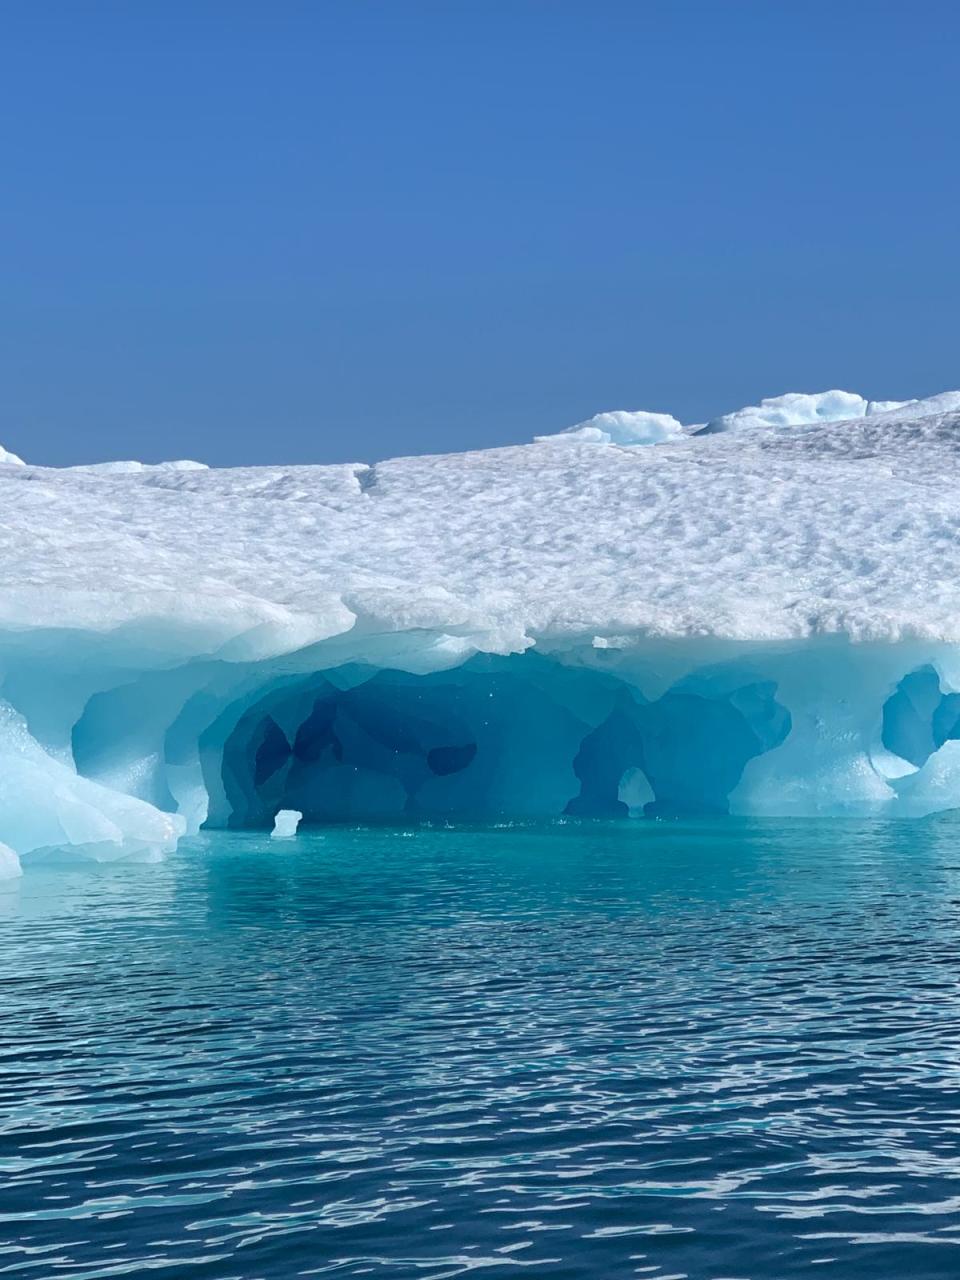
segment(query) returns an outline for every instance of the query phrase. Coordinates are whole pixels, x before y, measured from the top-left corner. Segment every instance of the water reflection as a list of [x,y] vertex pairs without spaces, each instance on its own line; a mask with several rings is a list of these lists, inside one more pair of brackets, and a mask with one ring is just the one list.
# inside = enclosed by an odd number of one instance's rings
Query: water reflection
[[330,1274],[431,1277],[526,1266],[534,1275],[788,1278],[812,1267],[834,1276],[953,1276],[960,1239],[960,823],[950,814],[917,823],[566,824],[485,830],[335,830],[276,846],[256,835],[204,836],[160,867],[36,866],[0,901],[0,977],[5,1015],[0,1030],[0,1275],[88,1277],[165,1270],[176,1276],[283,1277]]

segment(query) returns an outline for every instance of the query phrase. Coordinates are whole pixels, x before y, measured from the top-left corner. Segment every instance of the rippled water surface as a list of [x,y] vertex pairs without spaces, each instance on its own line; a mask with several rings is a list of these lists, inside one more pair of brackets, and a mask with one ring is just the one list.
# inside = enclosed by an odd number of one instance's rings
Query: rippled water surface
[[491,830],[340,830],[277,845],[257,836],[207,836],[157,867],[34,866],[0,902],[0,1274],[36,1278],[168,1274],[175,1277],[454,1277],[472,1271],[552,1277],[736,1278],[958,1276],[960,1262],[960,820],[948,816],[915,824],[597,824]]

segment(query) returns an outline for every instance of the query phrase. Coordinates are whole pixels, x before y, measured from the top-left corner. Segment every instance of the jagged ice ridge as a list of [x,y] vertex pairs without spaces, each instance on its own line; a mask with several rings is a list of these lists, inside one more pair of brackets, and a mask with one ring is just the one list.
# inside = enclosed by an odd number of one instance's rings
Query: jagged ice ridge
[[301,812],[304,822],[722,814],[924,814],[960,805],[960,392],[901,404],[833,392],[782,397],[691,427],[662,414],[612,412],[530,445],[375,464],[213,470],[189,463],[40,469],[0,451],[0,532],[4,569],[0,619],[0,875],[17,873],[20,857],[66,846],[87,857],[155,857],[201,825],[271,829],[279,812]]

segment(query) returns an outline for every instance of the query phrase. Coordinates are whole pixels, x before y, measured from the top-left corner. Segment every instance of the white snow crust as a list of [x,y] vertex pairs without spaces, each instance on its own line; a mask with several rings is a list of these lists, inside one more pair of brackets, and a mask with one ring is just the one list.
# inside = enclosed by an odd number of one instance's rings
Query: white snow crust
[[[783,397],[713,420],[708,434],[692,434],[664,415],[600,415],[562,439],[478,452],[350,465],[214,469],[182,464],[66,468],[0,466],[0,841],[20,856],[67,845],[90,857],[153,856],[202,823],[270,826],[280,809],[338,816],[482,813],[638,812],[923,813],[960,805],[960,742],[953,739],[953,697],[960,688],[960,392],[914,402],[871,402],[847,392]],[[424,681],[416,732],[381,726],[408,720],[406,681]],[[482,682],[504,716],[499,739],[476,711]],[[924,671],[920,702],[902,681]],[[486,764],[510,742],[510,766]],[[512,708],[524,708],[524,729],[508,721]],[[662,429],[656,448],[631,446]],[[322,676],[325,720],[314,712]],[[586,428],[610,437],[599,449]]]
[[149,464],[134,460],[117,460],[91,464],[83,464],[67,468],[73,471],[82,471],[105,474],[120,474],[138,472],[191,471],[208,469],[207,464],[190,460],[178,460],[153,464]]

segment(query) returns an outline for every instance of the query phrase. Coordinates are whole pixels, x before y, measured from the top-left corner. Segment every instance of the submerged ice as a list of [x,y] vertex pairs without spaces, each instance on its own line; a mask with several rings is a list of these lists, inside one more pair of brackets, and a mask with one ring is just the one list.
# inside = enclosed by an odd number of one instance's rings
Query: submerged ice
[[69,846],[87,857],[153,857],[202,825],[289,832],[296,822],[504,820],[532,817],[615,818],[747,814],[922,814],[960,805],[960,521],[954,496],[960,453],[960,394],[913,402],[875,402],[843,392],[785,396],[691,427],[663,414],[606,414],[534,445],[374,464],[210,470],[190,463],[40,469],[0,454],[4,580],[0,613],[0,875],[15,874],[18,856]]

